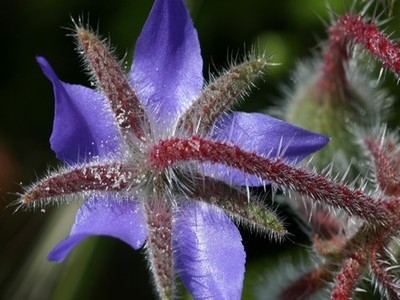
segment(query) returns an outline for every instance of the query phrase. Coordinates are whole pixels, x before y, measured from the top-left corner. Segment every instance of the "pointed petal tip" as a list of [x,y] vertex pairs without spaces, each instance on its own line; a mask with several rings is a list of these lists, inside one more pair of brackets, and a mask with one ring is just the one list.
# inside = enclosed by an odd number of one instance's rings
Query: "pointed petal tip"
[[[328,137],[302,128],[262,113],[254,113],[234,112],[220,119],[217,128],[212,135],[214,139],[222,141],[227,141],[238,146],[247,151],[252,152],[272,158],[279,156],[291,163],[296,163],[308,156],[323,148],[330,140]],[[260,186],[267,183],[254,176],[250,176],[246,175],[240,171],[225,166],[208,164],[205,169],[207,174],[213,177],[235,185],[244,186]]]
[[331,137],[326,136],[322,134],[317,133],[315,134],[319,135],[319,139],[322,146],[324,146],[330,142],[331,141]]
[[64,239],[51,250],[47,257],[47,260],[51,262],[55,262],[59,263],[63,261],[78,243],[90,235],[84,234],[78,234],[76,235],[70,236]]
[[309,131],[310,136],[310,140],[312,140],[312,143],[314,148],[314,152],[315,152],[325,147],[331,140],[331,138],[326,136],[325,135]]
[[36,56],[36,61],[39,65],[42,71],[49,80],[54,84],[56,79],[57,81],[58,79],[58,78],[50,64],[43,56]]
[[223,140],[227,139],[231,142],[249,151],[253,151],[271,157],[278,155],[282,155],[290,160],[294,160],[290,156],[298,156],[303,158],[325,146],[330,140],[330,138],[318,133],[316,133],[262,113],[254,113],[234,112],[221,119],[217,130],[214,137],[219,140]]
[[156,0],[154,4],[135,47],[134,57],[130,74],[130,83],[136,88],[141,100],[156,121],[162,121],[169,127],[175,122],[177,115],[187,108],[200,92],[203,84],[203,76],[202,71],[203,65],[197,32],[193,25],[188,9],[183,0]]
[[37,55],[35,58],[38,64],[41,65],[48,63],[46,59],[42,56],[41,55]]

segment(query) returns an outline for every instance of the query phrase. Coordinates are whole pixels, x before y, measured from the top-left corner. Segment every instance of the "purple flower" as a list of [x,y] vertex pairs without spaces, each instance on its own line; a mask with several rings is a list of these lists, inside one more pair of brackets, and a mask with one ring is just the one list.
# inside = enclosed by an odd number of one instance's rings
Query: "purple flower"
[[[196,161],[158,168],[149,155],[157,144],[170,139],[186,139],[194,137],[234,145],[259,156],[281,157],[291,164],[322,148],[329,141],[324,137],[259,113],[228,113],[234,101],[244,95],[266,68],[267,62],[264,57],[249,57],[243,64],[232,67],[203,88],[202,61],[197,34],[182,0],[156,0],[136,46],[132,68],[127,77],[103,44],[88,30],[77,25],[76,37],[84,58],[97,83],[97,90],[61,82],[44,57],[37,57],[38,63],[53,85],[56,102],[54,126],[50,144],[58,157],[69,166],[65,169],[51,175],[28,189],[21,200],[25,205],[51,201],[57,198],[79,194],[87,198],[78,212],[70,234],[50,252],[48,259],[61,262],[80,240],[92,235],[106,235],[120,239],[137,250],[144,246],[159,297],[168,299],[174,296],[174,278],[177,273],[195,299],[240,299],[245,267],[245,254],[238,229],[227,216],[275,236],[284,235],[285,231],[275,214],[242,190],[242,186],[259,186],[267,183],[254,176],[247,175],[241,170],[218,163],[218,152],[212,162]],[[187,149],[178,147],[172,150],[184,156]]]

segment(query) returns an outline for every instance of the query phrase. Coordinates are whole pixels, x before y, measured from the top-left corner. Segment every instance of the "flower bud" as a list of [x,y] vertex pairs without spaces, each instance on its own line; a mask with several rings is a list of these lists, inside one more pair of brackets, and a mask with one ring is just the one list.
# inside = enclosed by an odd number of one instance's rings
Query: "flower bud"
[[360,156],[360,152],[356,145],[356,139],[352,132],[355,126],[366,128],[370,127],[385,118],[385,107],[389,100],[385,91],[376,87],[375,81],[361,74],[361,67],[351,61],[346,73],[345,81],[339,79],[327,88],[321,84],[321,71],[320,64],[301,64],[295,73],[294,80],[294,87],[290,92],[286,92],[286,106],[282,117],[287,121],[307,129],[321,133],[331,138],[330,143],[315,155],[314,163],[320,170],[331,163],[334,162],[333,171],[340,172],[346,172],[352,160]]

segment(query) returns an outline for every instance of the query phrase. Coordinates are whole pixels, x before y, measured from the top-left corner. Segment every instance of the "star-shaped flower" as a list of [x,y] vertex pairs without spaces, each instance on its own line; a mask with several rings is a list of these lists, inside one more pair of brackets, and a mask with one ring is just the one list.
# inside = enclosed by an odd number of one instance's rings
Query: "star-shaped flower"
[[[286,231],[275,214],[249,194],[244,187],[266,185],[266,181],[245,170],[254,169],[253,162],[240,155],[247,153],[253,158],[278,157],[288,163],[294,163],[323,147],[329,141],[325,137],[299,128],[263,114],[230,112],[235,101],[245,95],[256,79],[260,77],[268,64],[266,57],[250,57],[244,62],[228,70],[203,87],[202,62],[198,38],[183,0],[156,0],[136,46],[132,67],[127,76],[105,46],[90,30],[77,25],[75,34],[81,53],[97,85],[97,90],[61,82],[44,57],[38,57],[38,63],[53,85],[56,102],[54,126],[51,141],[52,148],[67,167],[31,186],[21,198],[21,203],[33,206],[76,195],[83,195],[85,200],[77,215],[70,235],[55,247],[48,256],[51,261],[62,261],[81,240],[93,235],[106,235],[120,239],[137,250],[144,246],[159,297],[165,299],[174,298],[174,277],[178,274],[195,299],[240,299],[245,267],[245,254],[238,229],[227,215],[235,220],[276,236],[283,236]],[[237,154],[241,164],[227,164],[223,159]],[[169,159],[173,153],[186,161],[180,163]]]

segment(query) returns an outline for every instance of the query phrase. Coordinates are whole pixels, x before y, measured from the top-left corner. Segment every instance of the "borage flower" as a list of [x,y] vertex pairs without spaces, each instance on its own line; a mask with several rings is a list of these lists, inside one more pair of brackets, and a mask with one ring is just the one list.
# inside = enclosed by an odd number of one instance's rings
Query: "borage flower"
[[[258,157],[279,157],[289,163],[294,163],[324,146],[327,142],[327,138],[259,113],[228,113],[235,101],[244,95],[268,65],[266,57],[250,57],[243,63],[232,67],[203,88],[202,62],[197,34],[182,0],[156,0],[136,46],[132,68],[127,76],[105,46],[91,31],[81,26],[76,26],[75,36],[82,56],[98,87],[97,91],[78,85],[71,85],[60,81],[46,60],[39,56],[37,60],[43,71],[53,84],[56,101],[54,127],[51,139],[51,147],[68,166],[30,187],[20,199],[23,204],[33,206],[72,196],[81,195],[87,198],[78,212],[70,235],[55,247],[48,256],[50,261],[62,261],[81,240],[93,235],[105,235],[121,239],[137,250],[144,246],[159,298],[173,299],[175,274],[179,275],[186,287],[196,299],[240,299],[244,274],[245,254],[238,229],[227,216],[238,222],[247,224],[259,231],[278,237],[286,233],[275,213],[243,191],[243,187],[260,186],[268,183],[247,170],[253,170],[252,161],[241,160],[240,165],[226,164],[226,159],[236,151]],[[169,162],[162,148],[184,159],[181,163]],[[196,150],[201,151],[208,142],[210,146],[207,160],[202,153],[196,156]]]

